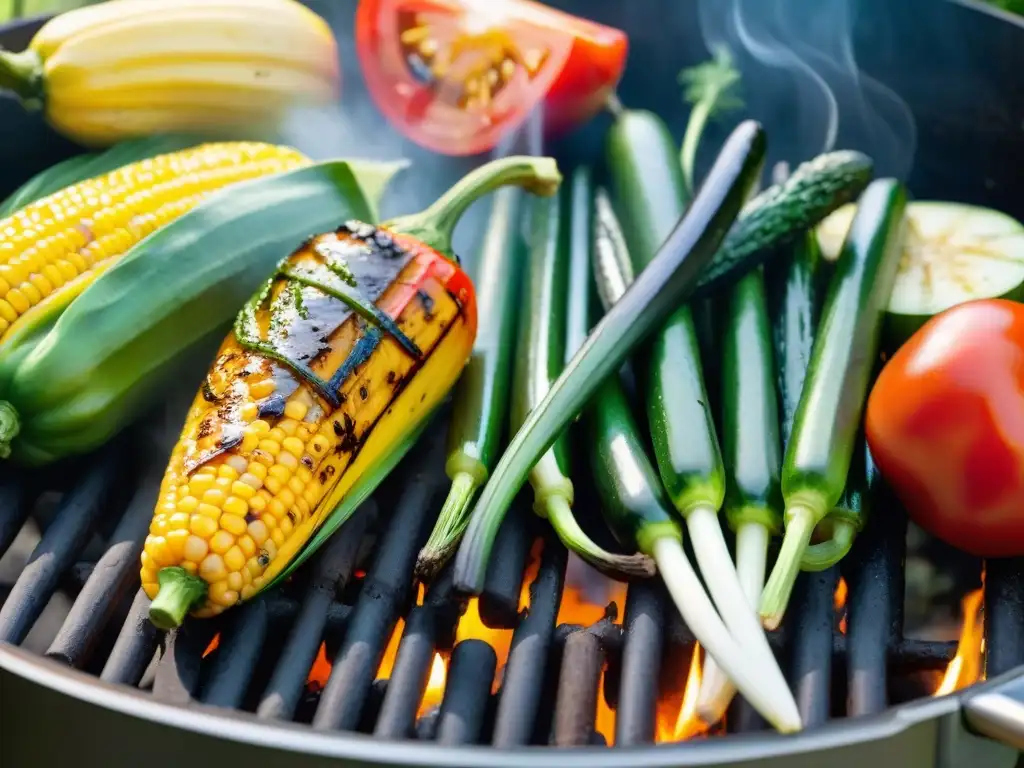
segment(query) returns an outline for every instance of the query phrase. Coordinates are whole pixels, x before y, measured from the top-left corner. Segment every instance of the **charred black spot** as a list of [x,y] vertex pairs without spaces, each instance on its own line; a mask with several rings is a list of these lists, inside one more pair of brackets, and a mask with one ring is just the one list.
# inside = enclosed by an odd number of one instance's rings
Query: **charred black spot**
[[334,465],[328,465],[325,470],[327,477],[331,477],[335,474],[336,470]]
[[260,566],[265,567],[270,564],[270,557],[269,553],[265,550],[261,549],[258,556],[258,562]]
[[423,393],[421,396],[420,403],[424,402],[426,397],[426,393]]
[[314,463],[311,457],[307,455],[304,455],[301,460],[301,462],[306,468],[312,470]]
[[353,452],[358,446],[359,442],[355,432],[356,425],[354,419],[347,413],[343,415],[344,421],[343,433],[339,442],[338,448],[339,452]]
[[250,510],[245,516],[246,523],[251,523],[260,519],[259,513]]
[[320,331],[320,327],[316,325],[311,325],[310,328],[312,332],[318,332]]
[[333,427],[334,431],[337,436],[341,436],[345,433],[342,424],[338,421],[333,421]]
[[287,512],[287,516],[289,520],[293,523],[295,522],[296,518],[295,512],[291,510]]
[[386,380],[388,384],[392,384],[396,381],[397,375],[395,371],[389,371],[387,375]]
[[417,295],[423,308],[426,321],[432,320],[433,312],[435,308],[435,301],[429,294],[422,290],[418,290]]
[[368,399],[368,391],[366,386],[361,386],[359,392],[361,399],[365,401]]
[[338,400],[340,404],[342,404],[346,403],[348,398],[346,393],[342,392],[338,394]]
[[283,416],[286,403],[285,398],[280,394],[275,393],[257,403],[259,417],[279,417]]
[[218,445],[219,450],[228,450],[238,445],[242,442],[243,436],[241,429],[236,427],[228,431],[227,426],[225,429],[225,433]]
[[202,439],[210,436],[213,432],[212,420],[208,417],[201,421],[197,431],[197,439]]
[[201,388],[201,393],[205,401],[212,403],[216,402],[220,399],[213,390],[212,386],[208,378],[203,381]]
[[321,484],[326,484],[328,476],[326,469],[319,472],[318,479]]

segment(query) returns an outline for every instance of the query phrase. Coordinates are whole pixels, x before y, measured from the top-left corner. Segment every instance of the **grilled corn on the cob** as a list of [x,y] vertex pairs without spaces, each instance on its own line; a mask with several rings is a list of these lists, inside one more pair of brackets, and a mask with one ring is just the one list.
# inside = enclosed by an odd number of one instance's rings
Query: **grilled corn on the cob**
[[0,222],[0,346],[34,329],[61,312],[73,298],[143,238],[185,213],[210,193],[237,182],[286,171],[309,163],[299,152],[286,147],[257,143],[213,143],[140,161],[69,187],[34,202]]
[[337,44],[325,20],[295,0],[112,0],[59,15],[41,28],[26,51],[19,53],[0,52],[0,87],[15,91],[29,107],[41,107],[51,125],[74,140],[91,145],[108,144],[127,137],[175,131],[240,129],[275,123],[294,105],[334,102],[341,86]]
[[278,576],[301,551],[359,479],[370,473],[447,394],[468,358],[476,332],[476,306],[472,282],[449,257],[450,234],[460,214],[474,198],[501,183],[517,183],[542,194],[552,194],[561,179],[552,160],[509,157],[473,172],[423,214],[402,218],[381,229],[357,221],[314,238],[284,261],[269,284],[242,312],[194,402],[164,478],[141,563],[141,586],[154,601],[150,616],[159,627],[177,626],[190,608],[199,616],[213,615],[252,596]]

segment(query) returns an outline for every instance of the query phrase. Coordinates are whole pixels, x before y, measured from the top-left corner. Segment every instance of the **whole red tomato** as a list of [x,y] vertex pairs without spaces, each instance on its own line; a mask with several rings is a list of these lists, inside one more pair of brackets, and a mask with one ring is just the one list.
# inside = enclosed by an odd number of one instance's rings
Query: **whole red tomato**
[[980,300],[959,305],[931,319],[886,364],[867,403],[866,432],[871,451],[884,477],[894,488],[913,519],[926,530],[962,550],[984,557],[1024,555],[1024,305],[1004,300]]
[[556,133],[588,119],[602,108],[623,74],[628,44],[624,32],[526,0],[360,0],[355,17],[356,47],[367,86],[377,106],[400,132],[427,149],[450,155],[470,155],[490,150],[543,102],[545,134]]

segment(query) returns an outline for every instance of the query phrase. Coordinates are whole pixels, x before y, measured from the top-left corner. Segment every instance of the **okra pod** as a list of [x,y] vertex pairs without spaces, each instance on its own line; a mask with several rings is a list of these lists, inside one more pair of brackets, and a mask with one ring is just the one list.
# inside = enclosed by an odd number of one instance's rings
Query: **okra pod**
[[[525,302],[520,317],[512,399],[512,429],[517,429],[525,422],[529,414],[544,398],[565,364],[570,262],[577,261],[570,235],[578,222],[589,231],[591,195],[589,172],[580,168],[560,195],[545,200],[545,205],[533,205],[529,221],[529,245]],[[528,476],[534,491],[534,512],[548,520],[565,546],[600,571],[618,578],[650,577],[654,572],[653,563],[641,554],[621,555],[608,552],[591,540],[575,520],[572,509],[574,490],[570,476],[569,440],[563,433],[535,464]],[[589,250],[583,250],[582,258],[589,261]]]
[[[780,731],[799,730],[800,722],[796,706],[784,680],[750,654],[731,635],[708,598],[682,548],[682,530],[647,455],[618,376],[613,375],[603,382],[587,409],[588,449],[606,519],[620,539],[653,557],[677,607],[698,640],[734,681],[753,705]],[[613,306],[629,283],[628,258],[616,257],[614,250],[621,247],[613,212],[606,206],[598,206],[594,248],[595,274],[598,292],[605,307]],[[590,286],[572,283],[571,294],[582,293]]]
[[467,524],[471,501],[485,481],[497,458],[508,414],[512,351],[515,341],[516,311],[520,288],[522,259],[517,251],[521,192],[514,188],[505,188],[495,193],[474,281],[479,305],[487,309],[480,314],[476,339],[471,356],[455,388],[452,420],[449,428],[446,472],[452,484],[433,531],[419,554],[416,565],[417,577],[424,581],[431,579],[454,553]]
[[782,479],[786,528],[782,548],[761,598],[760,613],[768,629],[780,624],[813,529],[838,502],[846,482],[864,404],[879,345],[883,316],[894,284],[900,256],[906,200],[905,190],[897,180],[883,179],[871,183],[861,197],[829,287],[814,348],[785,455]]

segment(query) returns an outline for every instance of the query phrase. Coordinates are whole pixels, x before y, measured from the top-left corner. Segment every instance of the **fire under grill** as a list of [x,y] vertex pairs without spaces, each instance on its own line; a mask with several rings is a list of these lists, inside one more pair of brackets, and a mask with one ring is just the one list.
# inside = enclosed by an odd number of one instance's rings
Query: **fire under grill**
[[[523,505],[506,522],[495,550],[484,595],[467,603],[454,594],[445,573],[425,591],[413,585],[412,566],[446,490],[440,436],[424,440],[371,501],[289,584],[214,620],[194,620],[165,636],[147,621],[148,600],[138,589],[138,560],[160,481],[165,453],[132,433],[59,475],[70,479],[57,495],[31,475],[7,474],[0,485],[0,556],[36,529],[40,538],[25,563],[9,555],[0,571],[0,642],[36,649],[55,661],[173,705],[201,704],[248,712],[266,723],[293,721],[320,731],[357,731],[383,739],[433,741],[447,745],[610,745],[622,747],[765,730],[762,720],[738,698],[722,724],[707,733],[693,718],[694,640],[657,582],[618,585],[603,604],[567,578],[567,554]],[[957,653],[958,641],[932,642],[903,637],[906,522],[894,504],[875,517],[839,571],[803,575],[785,624],[770,637],[810,730],[836,719],[868,715],[978,679],[961,667],[977,662]],[[1024,572],[1019,561],[999,561],[986,566],[983,597],[985,674],[992,679],[1024,662]]]

